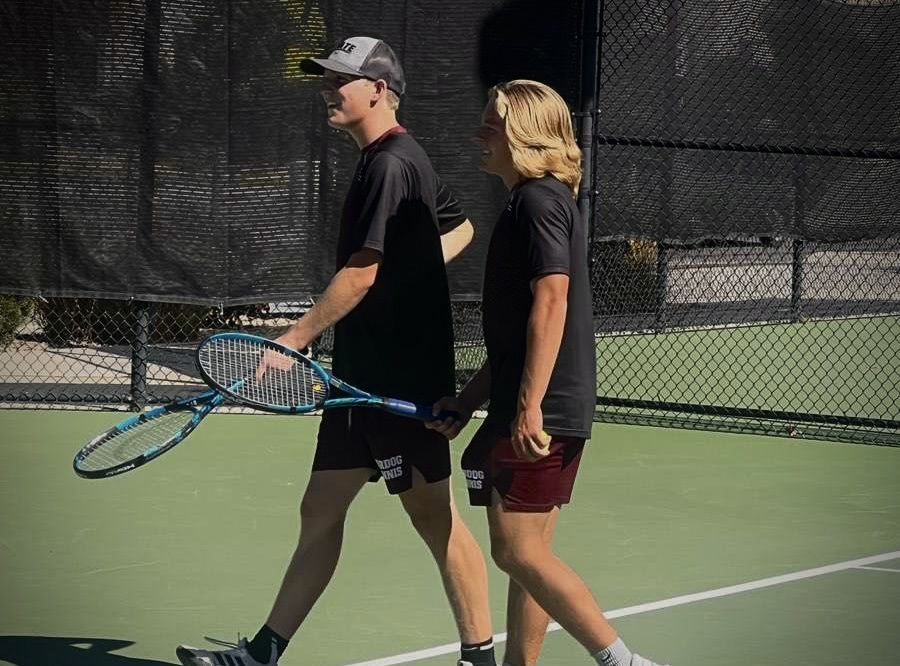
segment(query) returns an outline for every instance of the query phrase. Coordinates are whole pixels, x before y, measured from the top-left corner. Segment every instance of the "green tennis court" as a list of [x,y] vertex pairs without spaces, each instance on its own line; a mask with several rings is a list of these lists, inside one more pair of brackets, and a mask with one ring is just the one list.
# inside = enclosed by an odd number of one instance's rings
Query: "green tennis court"
[[[900,469],[899,449],[598,424],[584,461],[573,505],[562,512],[557,550],[584,576],[626,640],[640,651],[680,666],[900,663]],[[178,449],[134,473],[102,481],[79,480],[71,471],[71,457],[83,440],[122,417],[120,413],[1,411],[0,416],[0,522],[3,596],[0,608],[0,661],[17,665],[58,664],[134,666],[174,663],[174,647],[178,642],[203,643],[204,634],[228,640],[256,630],[267,612],[296,537],[296,507],[308,473],[317,418],[215,414]],[[381,484],[365,489],[350,515],[344,554],[333,583],[291,645],[282,664],[333,664],[453,663],[454,630],[432,561]],[[580,647],[562,631],[550,632],[541,663],[551,665],[590,663]],[[503,632],[504,586],[497,569],[489,564],[495,632]],[[487,532],[480,510],[463,512],[483,545]]]
[[849,410],[854,416],[900,421],[900,405],[893,399],[900,389],[900,317],[888,316],[812,321],[802,323],[735,327],[636,335],[606,336],[597,339],[598,394],[626,398],[783,411],[794,410],[818,414],[843,414]]
[[[597,336],[598,394],[623,398],[742,407],[749,386],[758,394],[753,408],[779,410],[793,408],[819,414],[840,414],[852,405],[855,416],[892,420],[900,419],[900,405],[891,399],[900,383],[900,357],[894,352],[900,344],[900,317],[825,320],[796,323],[664,332]],[[484,360],[484,346],[457,349],[458,362],[464,374],[474,372]]]
[[[755,430],[747,425],[756,413],[760,419],[766,411],[786,415],[792,413],[873,421],[876,425],[859,432],[855,439],[868,442],[896,443],[896,424],[900,422],[900,356],[900,316],[885,316],[808,321],[788,324],[748,325],[650,333],[605,334],[596,336],[598,399],[605,420],[616,420],[627,413],[630,422],[659,424],[658,415],[665,414],[664,422],[705,422],[727,431]],[[471,346],[457,349],[457,363],[464,378],[470,376],[484,361],[484,348]],[[641,401],[658,405],[656,413],[649,407],[614,406],[609,401]],[[737,409],[744,413],[744,422],[735,416],[715,416],[717,410]],[[829,438],[848,439],[852,435],[846,427],[842,432],[829,433]],[[765,432],[785,431],[791,422],[771,425]],[[666,413],[665,405],[682,405],[681,415]],[[828,431],[809,426],[805,431],[818,433],[819,438]],[[880,433],[871,428],[884,424]]]

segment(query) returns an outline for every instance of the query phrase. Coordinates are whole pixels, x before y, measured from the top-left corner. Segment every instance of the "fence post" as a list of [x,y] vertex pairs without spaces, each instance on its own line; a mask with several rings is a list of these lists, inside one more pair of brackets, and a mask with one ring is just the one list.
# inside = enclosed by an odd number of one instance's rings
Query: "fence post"
[[805,197],[807,185],[806,157],[798,155],[793,172],[793,181],[795,202],[792,229],[792,251],[790,319],[793,324],[803,320],[803,306],[802,301],[808,251],[806,243],[806,212]]
[[[657,253],[654,298],[654,333],[659,333],[667,324],[667,296],[670,280],[670,261],[673,248],[667,243],[674,237],[678,237],[672,206],[674,174],[676,168],[673,151],[669,148],[662,156],[662,174],[656,235]],[[662,129],[664,136],[671,137],[676,136],[676,128],[679,117],[678,97],[673,89],[673,82],[680,76],[678,59],[680,32],[678,3],[672,3],[666,10],[667,19],[665,37],[665,50],[671,64],[669,75],[665,80],[665,85],[661,101],[664,105]]]
[[[161,0],[144,0],[145,12],[142,58],[141,115],[143,132],[139,156],[136,222],[137,247],[154,248],[153,225],[153,212],[155,189],[155,173],[157,154],[157,101],[159,93],[159,60],[161,17]],[[147,400],[147,355],[152,306],[147,302],[133,301],[134,328],[132,336],[131,379],[130,399],[132,410],[139,411],[145,407]],[[138,272],[144,261],[136,257],[131,266],[133,271]]]
[[657,244],[657,254],[654,297],[654,331],[658,332],[666,326],[665,314],[666,308],[665,309],[666,298],[669,282],[669,247],[667,243],[660,240]]
[[582,28],[580,103],[579,113],[573,114],[580,119],[579,134],[579,142],[582,153],[582,178],[578,194],[578,208],[586,227],[588,237],[589,263],[593,263],[593,239],[594,235],[593,212],[596,183],[593,150],[596,130],[594,124],[595,115],[598,111],[599,74],[602,42],[603,0],[585,0],[583,5]]
[[135,301],[131,304],[134,315],[134,327],[131,344],[131,387],[130,391],[131,401],[131,408],[135,411],[140,411],[145,407],[147,400],[147,369],[149,334],[151,323],[151,306],[148,302]]
[[795,323],[801,321],[803,316],[802,307],[802,300],[805,272],[806,246],[804,239],[794,239],[792,242],[792,260],[791,283],[791,321]]

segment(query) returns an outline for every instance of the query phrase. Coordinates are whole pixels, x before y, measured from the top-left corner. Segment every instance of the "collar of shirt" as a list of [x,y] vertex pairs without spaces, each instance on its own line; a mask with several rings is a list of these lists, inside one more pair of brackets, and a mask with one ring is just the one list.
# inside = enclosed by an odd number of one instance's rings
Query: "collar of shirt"
[[396,125],[385,132],[369,144],[363,148],[362,152],[365,153],[373,149],[391,136],[397,134],[403,134],[408,131],[401,125]]

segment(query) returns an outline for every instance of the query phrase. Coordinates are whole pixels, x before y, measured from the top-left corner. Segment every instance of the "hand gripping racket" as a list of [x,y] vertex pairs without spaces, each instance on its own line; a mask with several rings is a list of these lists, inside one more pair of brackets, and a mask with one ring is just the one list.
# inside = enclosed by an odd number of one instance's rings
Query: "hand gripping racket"
[[[363,406],[381,409],[391,413],[425,421],[440,420],[460,417],[454,412],[442,412],[438,417],[432,416],[432,406],[416,404],[405,400],[377,396],[350,385],[332,375],[307,356],[269,339],[243,333],[219,333],[206,338],[197,349],[197,360],[201,376],[213,388],[237,402],[261,410],[279,413],[296,414],[337,407]],[[332,397],[332,390],[340,391],[341,397]]]

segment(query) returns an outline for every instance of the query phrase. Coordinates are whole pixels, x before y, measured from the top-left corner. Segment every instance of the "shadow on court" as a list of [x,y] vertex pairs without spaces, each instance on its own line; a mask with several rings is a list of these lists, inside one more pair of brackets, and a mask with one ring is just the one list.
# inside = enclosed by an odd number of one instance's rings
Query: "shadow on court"
[[5,661],[17,666],[166,666],[177,662],[162,661],[111,654],[113,650],[119,650],[133,645],[135,641],[100,638],[40,636],[0,636],[0,661]]

